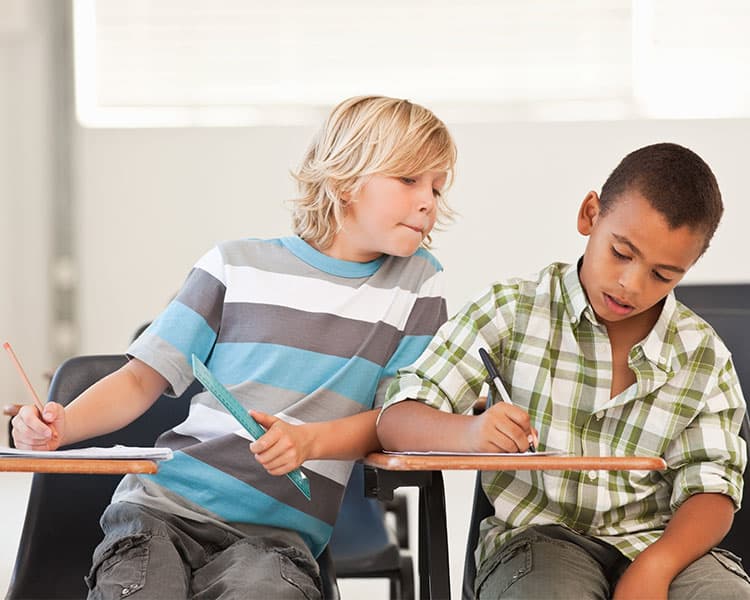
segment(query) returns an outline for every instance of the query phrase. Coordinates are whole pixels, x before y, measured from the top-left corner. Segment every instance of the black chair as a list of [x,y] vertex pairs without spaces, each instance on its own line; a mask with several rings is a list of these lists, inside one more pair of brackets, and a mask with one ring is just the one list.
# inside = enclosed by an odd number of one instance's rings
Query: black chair
[[[675,290],[676,297],[710,323],[732,353],[735,367],[747,401],[750,393],[750,284],[704,284],[678,286]],[[482,520],[494,514],[494,509],[481,487],[481,473],[477,473],[472,512],[467,539],[462,590],[462,599],[469,600],[474,598],[473,586],[476,575],[474,552],[479,539],[479,526]],[[720,546],[745,559],[750,559],[750,508],[743,507],[735,515],[732,527]],[[746,413],[742,424],[741,435],[746,441],[750,441],[750,419]],[[744,478],[746,499],[750,493],[750,469],[746,469]]]
[[[83,578],[89,571],[94,548],[103,537],[98,522],[121,476],[117,475],[85,475],[36,473],[33,477],[20,544],[6,600],[78,599],[86,597],[87,590]],[[122,429],[69,447],[128,445],[135,446],[152,446],[157,436],[183,420],[187,415],[190,397],[201,389],[196,381],[180,398],[162,397],[141,417]],[[127,361],[123,355],[76,356],[63,363],[54,374],[48,399],[66,405],[93,383],[122,366]],[[339,593],[330,554],[327,548],[318,560],[325,599],[339,600]]]

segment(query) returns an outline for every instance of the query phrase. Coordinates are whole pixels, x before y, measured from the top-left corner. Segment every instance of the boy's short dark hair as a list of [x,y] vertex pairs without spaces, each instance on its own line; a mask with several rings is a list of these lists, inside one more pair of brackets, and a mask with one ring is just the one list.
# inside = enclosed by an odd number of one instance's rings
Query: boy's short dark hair
[[693,151],[674,143],[657,143],[633,151],[624,158],[605,181],[600,194],[600,204],[602,215],[612,208],[621,194],[629,190],[637,191],[664,217],[671,228],[688,227],[705,233],[705,242],[702,253],[706,250],[723,214],[723,205],[717,181],[709,166]]

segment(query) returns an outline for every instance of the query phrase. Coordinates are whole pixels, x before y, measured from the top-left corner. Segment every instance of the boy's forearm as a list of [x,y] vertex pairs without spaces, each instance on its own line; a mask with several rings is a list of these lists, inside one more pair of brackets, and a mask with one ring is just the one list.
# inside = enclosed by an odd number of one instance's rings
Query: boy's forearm
[[460,441],[465,439],[465,432],[473,417],[439,411],[422,403],[411,400],[406,400],[389,407],[381,415],[376,432],[384,449],[395,451],[466,451],[471,450]]
[[114,431],[125,426],[137,418],[149,408],[167,387],[167,382],[151,368],[137,360],[132,360],[117,371],[100,380],[85,391],[65,408],[65,435],[61,445],[65,445]]
[[364,457],[368,453],[380,450],[381,446],[375,431],[375,423],[380,410],[372,410],[355,415],[330,421],[311,423],[305,426],[309,428],[313,441],[310,459],[331,459],[354,460]]
[[718,493],[701,493],[690,497],[678,508],[661,538],[637,557],[634,565],[640,560],[655,561],[671,580],[685,568],[720,543],[730,529],[733,519],[733,502],[729,497]]

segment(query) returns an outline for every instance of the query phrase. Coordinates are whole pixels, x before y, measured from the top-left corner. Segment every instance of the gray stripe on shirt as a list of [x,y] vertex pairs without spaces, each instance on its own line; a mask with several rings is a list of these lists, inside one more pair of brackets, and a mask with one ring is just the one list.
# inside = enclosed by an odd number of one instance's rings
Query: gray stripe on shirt
[[[228,386],[228,389],[246,409],[254,408],[270,414],[283,413],[295,419],[305,422],[314,422],[329,421],[331,418],[330,405],[337,405],[337,418],[341,418],[354,415],[362,412],[362,405],[348,397],[343,396],[325,388],[318,388],[313,393],[308,395],[292,390],[285,389],[257,382],[246,382],[239,386]],[[201,392],[193,397],[192,403],[204,405],[215,410],[227,411],[209,392]]]
[[170,386],[165,392],[166,395],[177,397],[183,394],[194,380],[192,376],[192,368],[188,365],[184,354],[163,339],[150,333],[148,329],[130,345],[127,351],[128,355],[138,359],[157,371],[169,382]]
[[394,326],[381,322],[376,324],[329,314],[306,312],[286,307],[263,304],[229,303],[225,305],[223,320],[217,343],[271,343],[334,356],[349,357],[357,355],[381,366],[385,365],[397,347],[402,335]]
[[203,317],[214,332],[218,331],[221,320],[221,312],[222,302],[226,289],[223,283],[218,280],[211,274],[199,268],[193,268],[175,299],[190,308]]
[[441,297],[424,297],[417,299],[410,315],[404,329],[404,335],[427,335],[432,336],[436,328],[436,323],[443,323],[447,318],[447,309],[445,300]]

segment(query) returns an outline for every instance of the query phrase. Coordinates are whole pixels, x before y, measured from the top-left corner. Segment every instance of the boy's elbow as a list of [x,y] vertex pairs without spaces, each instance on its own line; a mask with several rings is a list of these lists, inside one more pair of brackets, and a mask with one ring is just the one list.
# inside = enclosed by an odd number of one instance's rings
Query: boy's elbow
[[412,401],[403,401],[386,408],[380,414],[377,424],[377,435],[384,450],[390,450],[394,451],[407,449],[409,445],[410,435],[415,430],[412,428],[419,425],[414,422],[414,410],[413,405],[418,405],[419,403]]

